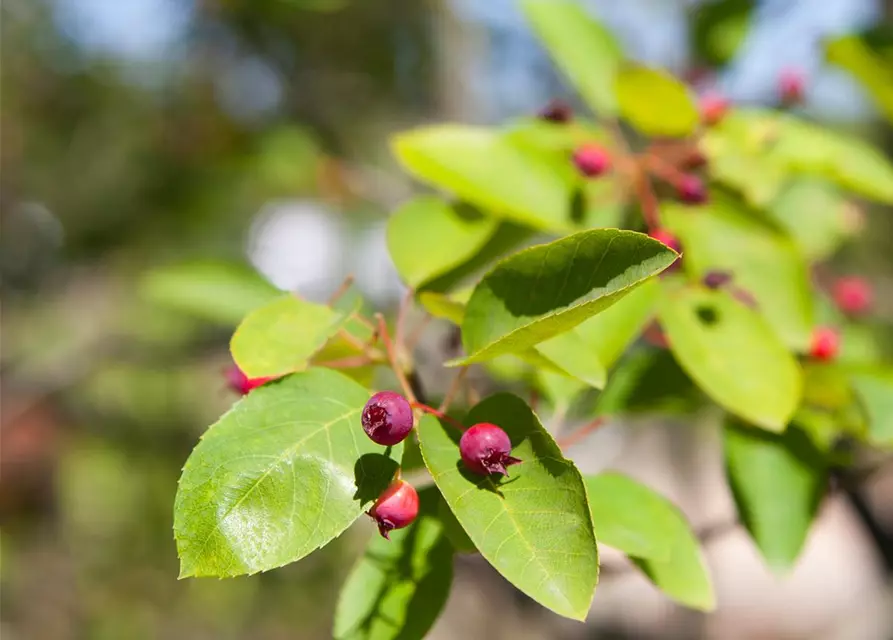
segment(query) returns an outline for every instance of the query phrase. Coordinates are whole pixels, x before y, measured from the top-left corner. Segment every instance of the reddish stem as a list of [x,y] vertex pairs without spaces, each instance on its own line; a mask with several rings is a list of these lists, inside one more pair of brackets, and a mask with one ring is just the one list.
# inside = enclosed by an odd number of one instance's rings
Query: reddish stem
[[375,314],[378,321],[379,328],[378,332],[384,342],[390,365],[400,384],[404,394],[411,404],[416,403],[416,398],[403,370],[398,364],[394,347],[383,316],[380,314]]
[[439,408],[439,411],[446,412],[451,404],[455,396],[459,390],[462,382],[468,372],[468,367],[462,367],[454,378]]
[[465,426],[456,420],[437,409],[421,403],[414,401],[410,403],[412,407],[432,415],[449,423],[463,431],[465,430]]
[[603,425],[607,420],[607,416],[601,416],[597,418],[564,437],[557,440],[557,443],[562,450],[567,449],[578,443],[591,433]]
[[368,365],[373,364],[374,360],[369,356],[365,354],[359,354],[361,355],[350,356],[343,358],[329,361],[314,363],[316,366],[339,369],[355,368]]
[[335,292],[330,297],[327,302],[327,306],[331,306],[343,296],[354,282],[354,276],[350,273],[344,280]]

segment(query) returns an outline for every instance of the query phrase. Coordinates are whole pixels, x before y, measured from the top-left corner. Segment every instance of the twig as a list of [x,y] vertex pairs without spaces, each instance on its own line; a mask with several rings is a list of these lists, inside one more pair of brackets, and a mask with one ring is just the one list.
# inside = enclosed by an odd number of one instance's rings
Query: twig
[[465,431],[465,426],[453,418],[444,413],[444,412],[424,404],[412,401],[411,406],[424,412],[432,415],[449,423],[462,431]]
[[406,351],[406,346],[404,341],[405,337],[405,331],[406,315],[415,292],[409,288],[401,301],[398,312],[394,340],[399,351]]
[[632,168],[632,179],[642,211],[643,218],[648,228],[655,229],[660,227],[659,208],[657,199],[652,189],[645,170],[637,161],[616,120],[611,120],[609,123],[616,145],[620,148],[624,162]]
[[431,314],[426,314],[424,318],[419,323],[407,339],[405,347],[408,353],[413,353],[425,329],[432,319]]
[[460,388],[463,380],[468,372],[468,366],[461,368],[454,377],[446,394],[439,408],[439,412],[446,412]]
[[385,320],[382,314],[378,313],[375,316],[378,322],[379,329],[378,331],[384,343],[390,364],[403,390],[405,395],[411,404],[416,402],[416,398],[410,385],[402,368],[398,363],[393,343],[389,334]]
[[590,422],[562,438],[557,439],[557,443],[561,449],[566,449],[573,446],[582,440],[591,433],[603,425],[607,420],[607,416],[600,416]]
[[327,302],[327,306],[331,306],[336,302],[347,292],[354,282],[354,276],[350,273],[343,281],[336,291],[330,296]]
[[314,366],[324,367],[336,369],[341,369],[354,368],[374,364],[375,360],[367,354],[360,354],[357,355],[324,362],[314,363]]
[[641,160],[644,168],[673,186],[677,186],[683,182],[686,178],[686,174],[659,157],[651,154],[645,154]]

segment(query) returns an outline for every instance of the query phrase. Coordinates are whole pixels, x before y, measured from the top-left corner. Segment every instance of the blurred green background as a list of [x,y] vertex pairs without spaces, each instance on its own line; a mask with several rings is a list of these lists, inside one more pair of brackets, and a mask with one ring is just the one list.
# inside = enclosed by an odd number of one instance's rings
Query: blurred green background
[[[234,400],[223,379],[229,335],[245,311],[280,287],[322,300],[352,271],[363,294],[378,308],[392,307],[402,291],[385,253],[382,220],[413,188],[389,156],[388,134],[420,122],[441,119],[487,122],[532,111],[552,96],[568,94],[508,2],[427,0],[5,0],[2,9],[2,112],[0,276],[3,298],[0,529],[2,634],[10,638],[328,638],[337,590],[368,530],[352,531],[298,564],[248,579],[178,581],[171,511],[179,470],[200,435]],[[811,82],[806,114],[863,133],[890,147],[891,133],[872,101],[843,71],[824,68],[819,36],[883,25],[890,3],[845,0],[773,14],[779,2],[667,2],[591,2],[643,60],[667,64],[681,75],[717,83],[741,102],[766,101],[783,58],[776,47],[787,42],[789,63],[802,66]],[[863,243],[845,250],[839,263],[878,282],[880,314],[890,317],[892,218],[870,212]],[[710,67],[732,61],[721,77]]]

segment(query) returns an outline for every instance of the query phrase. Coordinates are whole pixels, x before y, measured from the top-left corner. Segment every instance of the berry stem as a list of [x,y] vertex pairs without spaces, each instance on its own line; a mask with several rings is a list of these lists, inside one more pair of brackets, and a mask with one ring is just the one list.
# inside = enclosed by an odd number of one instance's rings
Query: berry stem
[[331,306],[337,302],[348,290],[354,282],[354,278],[353,274],[348,274],[333,294],[328,298],[326,305]]
[[378,332],[384,342],[390,365],[400,384],[404,394],[411,404],[416,403],[416,398],[403,370],[399,365],[397,361],[394,345],[389,334],[385,320],[382,314],[378,313],[375,316],[378,322]]
[[325,367],[335,369],[341,369],[356,368],[373,364],[375,362],[368,354],[360,354],[357,355],[324,362],[314,363],[314,366]]
[[607,420],[607,416],[600,416],[564,437],[557,439],[558,446],[563,450],[571,447],[582,440],[591,433],[603,425]]
[[372,347],[378,341],[378,331],[374,330],[368,341],[364,342],[344,329],[340,329],[338,333],[340,337],[374,361],[380,361],[384,360],[384,354]]
[[465,427],[461,423],[437,409],[421,403],[414,401],[410,403],[412,407],[435,416],[436,417],[445,421],[456,427],[462,431],[465,431]]
[[661,228],[658,201],[650,183],[647,172],[640,166],[638,166],[634,180],[635,187],[645,225],[651,230],[657,229]]
[[662,158],[653,154],[645,154],[642,158],[642,163],[646,170],[651,172],[655,176],[664,180],[671,185],[678,188],[680,184],[682,184],[686,177],[684,173]]
[[449,408],[460,388],[463,380],[468,372],[468,367],[462,367],[454,377],[446,394],[439,408],[439,412],[446,412]]

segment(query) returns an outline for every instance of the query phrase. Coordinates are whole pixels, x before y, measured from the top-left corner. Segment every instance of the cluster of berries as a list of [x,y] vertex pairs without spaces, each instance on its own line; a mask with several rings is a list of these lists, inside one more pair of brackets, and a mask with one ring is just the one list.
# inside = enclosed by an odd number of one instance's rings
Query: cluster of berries
[[[512,447],[508,435],[498,426],[488,423],[479,423],[464,431],[459,443],[461,458],[467,470],[478,475],[489,475],[495,473],[507,475],[506,467],[522,461],[509,455]],[[411,405],[402,395],[389,391],[381,391],[372,396],[365,406],[361,416],[362,427],[369,438],[378,444],[386,446],[396,445],[409,435],[414,425],[414,417]],[[388,539],[390,530],[403,528],[412,523],[417,515],[419,507],[418,495],[412,484],[397,478],[378,498],[368,513],[376,522],[382,536]]]

